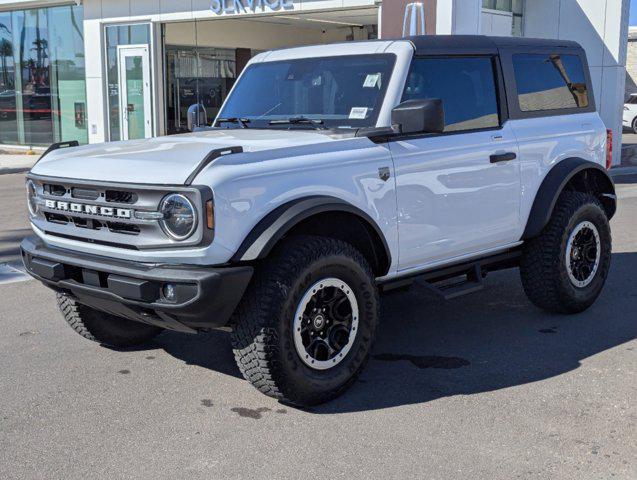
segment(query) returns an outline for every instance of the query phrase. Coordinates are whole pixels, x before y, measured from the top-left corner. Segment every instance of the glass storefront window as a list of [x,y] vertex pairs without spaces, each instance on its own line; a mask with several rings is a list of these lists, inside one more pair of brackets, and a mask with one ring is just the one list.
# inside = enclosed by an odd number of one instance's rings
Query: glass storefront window
[[45,146],[57,141],[76,140],[87,144],[88,136],[86,125],[86,102],[83,33],[83,11],[81,6],[62,6],[0,13],[0,143]]
[[59,141],[79,140],[82,144],[87,138],[87,120],[86,97],[85,64],[83,29],[83,17],[82,12],[70,7],[58,7],[49,9],[49,19],[51,66],[51,82],[54,94],[52,96],[53,110],[58,112],[57,120],[54,124],[54,136]]
[[524,0],[482,0],[482,7],[485,9],[496,10],[510,12],[513,14],[512,23],[512,36],[523,36],[523,24]]
[[11,13],[0,13],[0,143],[5,144],[18,144],[17,104],[17,95],[15,81],[14,45],[13,41]]
[[22,95],[18,99],[22,117],[24,143],[28,145],[44,145],[53,143],[53,114],[51,100],[50,69],[50,60],[48,36],[48,21],[45,9],[35,9],[21,12],[14,12],[13,18],[14,30],[14,38],[18,33],[20,37],[17,53],[17,63],[20,67],[17,82],[21,85],[17,90]]
[[236,78],[236,50],[219,48],[174,46],[166,45],[167,67],[167,102],[168,134],[174,134],[187,132],[187,113],[190,106],[199,104],[205,109],[207,125],[211,124],[219,111]]
[[120,81],[119,77],[120,67],[120,58],[118,52],[118,47],[129,45],[144,45],[149,46],[150,42],[150,26],[147,24],[136,24],[132,25],[114,25],[106,27],[107,80],[108,92],[109,126],[109,137],[111,141],[117,141],[122,139],[121,124],[120,92]]

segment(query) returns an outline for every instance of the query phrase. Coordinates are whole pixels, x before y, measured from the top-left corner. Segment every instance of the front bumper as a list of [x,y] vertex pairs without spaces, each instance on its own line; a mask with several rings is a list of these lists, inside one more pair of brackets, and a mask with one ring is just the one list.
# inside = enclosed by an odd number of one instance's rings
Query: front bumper
[[[50,247],[37,237],[32,236],[24,239],[21,245],[23,261],[28,273],[52,289],[69,294],[82,304],[111,314],[173,330],[192,333],[202,330],[226,326],[243,295],[253,274],[253,268],[249,266],[227,267],[174,266],[141,263],[87,255]],[[165,298],[164,287],[169,284],[174,286],[175,298],[171,300]]]

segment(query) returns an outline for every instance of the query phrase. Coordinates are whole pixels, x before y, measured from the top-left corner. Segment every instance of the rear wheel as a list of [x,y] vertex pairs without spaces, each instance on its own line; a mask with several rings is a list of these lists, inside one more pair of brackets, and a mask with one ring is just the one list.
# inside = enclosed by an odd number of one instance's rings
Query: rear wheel
[[632,122],[631,128],[633,133],[637,134],[637,117],[635,117]]
[[559,198],[550,221],[540,236],[528,242],[524,247],[520,269],[523,286],[530,300],[540,308],[556,313],[578,313],[590,307],[598,297],[604,285],[609,271],[611,259],[611,233],[607,216],[599,200],[592,195],[579,192],[564,192]]
[[163,329],[142,323],[129,320],[96,310],[78,303],[73,298],[63,294],[57,294],[58,304],[64,318],[71,328],[86,339],[114,347],[131,347],[146,343],[156,337]]
[[263,393],[288,403],[304,406],[320,404],[337,396],[353,383],[368,360],[379,316],[379,301],[372,271],[362,254],[349,244],[329,238],[304,236],[285,240],[259,268],[234,317],[233,346],[236,361],[244,377]]

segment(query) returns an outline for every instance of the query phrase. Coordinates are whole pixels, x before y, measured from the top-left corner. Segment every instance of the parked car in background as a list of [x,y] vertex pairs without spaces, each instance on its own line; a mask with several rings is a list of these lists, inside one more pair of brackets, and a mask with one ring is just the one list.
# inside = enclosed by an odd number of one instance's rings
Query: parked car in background
[[629,129],[633,133],[637,133],[637,94],[632,94],[628,100],[624,105],[623,118],[623,125],[624,129]]

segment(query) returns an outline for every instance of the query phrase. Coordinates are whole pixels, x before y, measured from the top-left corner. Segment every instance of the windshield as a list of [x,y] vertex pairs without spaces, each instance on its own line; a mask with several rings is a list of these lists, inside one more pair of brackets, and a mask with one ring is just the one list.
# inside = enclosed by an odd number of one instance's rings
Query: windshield
[[380,54],[300,59],[272,62],[257,63],[247,67],[219,115],[219,119],[232,120],[225,122],[217,122],[218,126],[233,128],[348,128],[375,127],[396,57],[390,54]]

